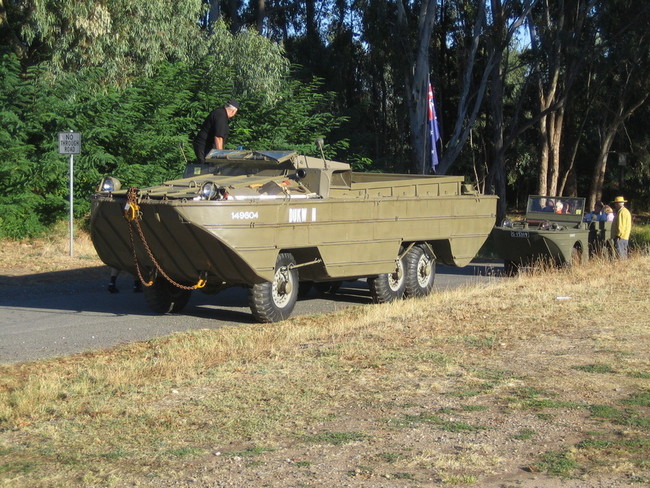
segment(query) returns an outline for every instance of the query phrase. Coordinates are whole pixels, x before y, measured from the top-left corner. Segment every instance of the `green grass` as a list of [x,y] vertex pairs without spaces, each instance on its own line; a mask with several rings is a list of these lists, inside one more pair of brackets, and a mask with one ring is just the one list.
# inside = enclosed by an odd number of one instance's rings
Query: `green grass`
[[425,413],[417,415],[406,415],[399,419],[389,422],[390,424],[402,427],[409,427],[415,424],[426,424],[438,426],[442,430],[449,432],[471,432],[488,429],[484,426],[471,425],[465,422],[457,421],[452,421],[446,420],[437,415],[423,414]]
[[339,445],[366,439],[367,436],[358,432],[326,432],[318,434],[304,437],[304,440],[311,443]]
[[640,414],[634,409],[620,409],[610,405],[590,405],[589,410],[592,417],[603,420],[606,420],[618,425],[648,429],[650,428],[650,418],[644,415]]
[[574,476],[579,467],[578,463],[573,458],[571,454],[568,450],[555,450],[553,451],[549,451],[543,454],[540,461],[536,465],[538,470],[560,477],[566,478]]
[[383,452],[378,455],[379,459],[384,462],[389,463],[394,463],[404,458],[405,457],[404,455],[390,452]]
[[650,224],[643,225],[633,225],[631,234],[630,239],[630,246],[635,249],[650,250]]
[[577,366],[573,366],[572,369],[573,369],[590,373],[596,373],[600,374],[615,373],[616,371],[610,366],[606,364],[587,364],[589,365]]
[[530,429],[522,429],[516,434],[512,437],[513,439],[518,440],[526,441],[532,439],[536,432],[534,430]]
[[530,410],[557,409],[576,409],[584,406],[577,402],[557,399],[557,393],[541,391],[535,388],[527,387],[523,387],[513,391],[509,400],[510,406]]
[[390,474],[391,478],[396,479],[407,480],[411,480],[415,478],[415,477],[412,473],[404,472],[397,472]]
[[29,461],[15,461],[7,463],[4,464],[0,463],[0,475],[11,475],[15,476],[20,475],[25,475],[35,471],[36,467],[36,463]]
[[274,449],[270,448],[258,447],[253,447],[240,451],[236,451],[225,453],[224,456],[229,457],[243,457],[259,455],[266,452],[273,452]]
[[643,392],[645,393],[640,393],[632,395],[631,397],[623,401],[624,404],[637,406],[644,407],[650,407],[650,392]]

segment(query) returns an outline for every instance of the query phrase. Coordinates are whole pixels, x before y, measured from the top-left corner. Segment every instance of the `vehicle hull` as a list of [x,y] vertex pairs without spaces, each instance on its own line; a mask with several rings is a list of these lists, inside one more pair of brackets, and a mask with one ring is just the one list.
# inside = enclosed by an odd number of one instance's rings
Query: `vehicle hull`
[[559,232],[555,230],[542,230],[516,226],[514,227],[495,227],[492,233],[496,252],[505,261],[519,265],[529,265],[541,262],[560,264],[572,264],[573,259],[579,258],[581,262],[587,262],[589,253],[581,251],[589,249],[589,229],[572,229],[566,232]]
[[93,212],[91,218],[91,237],[100,258],[108,265],[137,274],[136,261],[142,269],[153,270],[155,260],[174,281],[188,285],[194,284],[202,274],[210,286],[250,285],[272,280],[276,256],[283,251],[291,252],[297,260],[301,280],[324,281],[368,276],[390,272],[401,249],[410,243],[428,243],[439,262],[463,267],[474,257],[490,233],[495,218],[496,196],[463,195],[384,197],[369,198],[365,192],[364,197],[293,200],[218,201],[151,200],[140,202],[139,218],[130,223],[124,216],[125,197],[97,194],[93,200]]

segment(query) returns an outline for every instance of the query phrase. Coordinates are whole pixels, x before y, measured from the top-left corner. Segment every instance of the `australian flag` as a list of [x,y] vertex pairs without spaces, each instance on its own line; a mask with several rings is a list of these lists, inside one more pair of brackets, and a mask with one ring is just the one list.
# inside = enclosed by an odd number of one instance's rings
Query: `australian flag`
[[437,146],[437,142],[440,138],[440,132],[435,106],[435,102],[431,84],[429,81],[428,86],[428,108],[427,112],[428,120],[428,126],[430,137],[431,159],[431,167],[434,173],[439,162],[439,156]]

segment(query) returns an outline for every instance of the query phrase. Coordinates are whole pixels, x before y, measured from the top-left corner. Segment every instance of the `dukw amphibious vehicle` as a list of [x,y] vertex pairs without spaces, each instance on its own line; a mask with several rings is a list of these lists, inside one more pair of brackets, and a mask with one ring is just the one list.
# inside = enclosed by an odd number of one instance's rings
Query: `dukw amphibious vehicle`
[[480,194],[459,177],[365,173],[353,172],[349,164],[301,155],[290,151],[252,151],[212,150],[204,164],[188,164],[183,178],[148,188],[123,188],[117,179],[106,176],[92,199],[91,238],[101,260],[110,266],[127,271],[143,280],[146,302],[156,313],[179,312],[187,303],[192,290],[214,293],[229,286],[243,286],[249,290],[249,305],[256,319],[263,322],[283,320],[291,314],[301,289],[315,285],[332,289],[342,281],[366,278],[374,302],[382,303],[408,296],[426,296],[433,288],[436,262],[458,266],[468,265],[488,236],[495,222],[496,197]]
[[496,253],[504,260],[504,270],[506,274],[515,274],[520,267],[528,267],[536,264],[565,265],[573,265],[585,262],[589,259],[589,249],[593,247],[598,239],[603,240],[598,235],[597,223],[583,222],[584,218],[585,199],[580,197],[561,197],[532,195],[528,197],[525,219],[514,221],[505,219],[502,225],[494,228],[493,235]]

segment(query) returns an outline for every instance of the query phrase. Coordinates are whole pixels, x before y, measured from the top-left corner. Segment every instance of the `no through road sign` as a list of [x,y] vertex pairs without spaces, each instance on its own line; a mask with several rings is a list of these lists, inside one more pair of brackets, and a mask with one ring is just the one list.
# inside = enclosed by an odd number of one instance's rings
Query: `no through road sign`
[[77,132],[59,132],[59,154],[80,154],[81,146],[81,133]]

